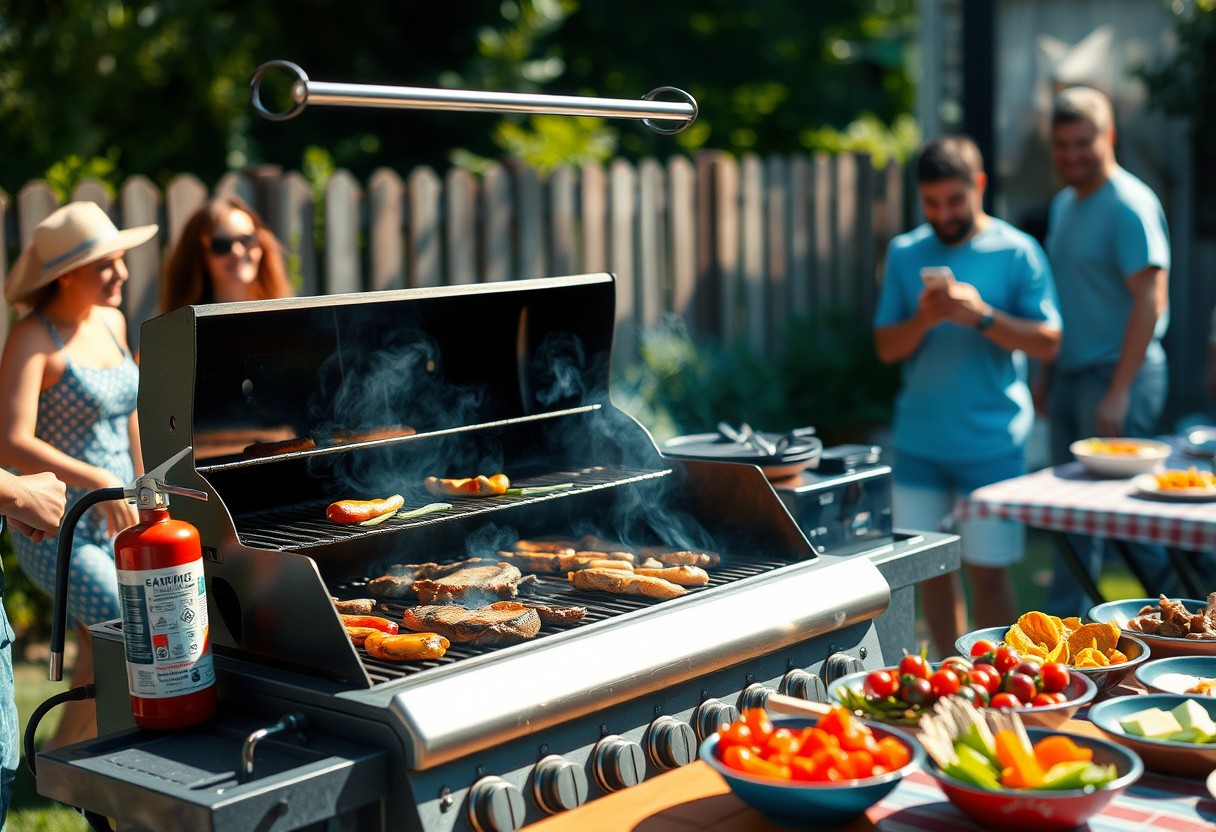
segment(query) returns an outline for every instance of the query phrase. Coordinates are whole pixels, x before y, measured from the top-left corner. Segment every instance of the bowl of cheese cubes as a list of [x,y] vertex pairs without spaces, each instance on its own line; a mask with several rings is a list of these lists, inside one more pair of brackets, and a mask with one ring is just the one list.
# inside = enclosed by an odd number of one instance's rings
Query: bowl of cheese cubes
[[1089,720],[1113,741],[1133,750],[1140,756],[1146,768],[1159,773],[1192,777],[1206,777],[1216,766],[1216,698],[1161,693],[1113,698],[1092,706],[1088,715]]

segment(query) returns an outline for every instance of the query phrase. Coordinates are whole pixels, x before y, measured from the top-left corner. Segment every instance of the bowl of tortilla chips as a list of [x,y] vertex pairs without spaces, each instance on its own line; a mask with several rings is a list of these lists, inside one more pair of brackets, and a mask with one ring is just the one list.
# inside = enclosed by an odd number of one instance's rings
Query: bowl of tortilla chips
[[1102,693],[1118,685],[1136,668],[1149,658],[1151,650],[1145,642],[1108,623],[1084,624],[1076,617],[1062,619],[1037,611],[1024,614],[1010,627],[995,627],[978,630],[963,635],[955,643],[956,650],[965,657],[971,656],[971,648],[977,641],[985,640],[997,645],[1004,643],[1015,649],[1022,657],[1065,664],[1072,670],[1088,677]]

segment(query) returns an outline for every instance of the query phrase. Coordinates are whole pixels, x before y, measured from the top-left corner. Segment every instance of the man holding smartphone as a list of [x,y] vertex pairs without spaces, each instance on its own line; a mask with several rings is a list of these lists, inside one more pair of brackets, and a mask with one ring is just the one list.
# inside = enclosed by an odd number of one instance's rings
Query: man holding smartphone
[[[899,527],[936,529],[961,497],[980,487],[1025,473],[1024,449],[1035,417],[1026,377],[1026,357],[1050,361],[1059,349],[1061,328],[1050,267],[1040,246],[1029,236],[983,211],[982,198],[987,181],[978,147],[968,137],[956,136],[930,140],[920,151],[916,171],[925,223],[891,241],[874,321],[877,354],[885,363],[902,362],[902,385],[895,405],[894,520]],[[1021,524],[996,519],[971,519],[961,523],[962,556],[973,594],[975,627],[1005,625],[1017,619],[1018,610],[1009,567],[1023,557],[1025,531]],[[922,608],[938,653],[948,655],[956,638],[969,628],[959,574],[950,574],[922,583]]]

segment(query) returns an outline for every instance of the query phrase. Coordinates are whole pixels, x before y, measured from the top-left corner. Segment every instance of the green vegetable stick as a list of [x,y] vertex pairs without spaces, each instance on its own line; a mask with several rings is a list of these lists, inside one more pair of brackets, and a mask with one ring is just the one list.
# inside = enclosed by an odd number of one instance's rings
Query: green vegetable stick
[[394,516],[399,519],[410,519],[430,514],[441,512],[453,508],[451,503],[437,502],[424,505],[418,508],[399,512]]
[[358,524],[361,526],[373,526],[381,524],[392,517],[398,516],[391,512],[390,512],[383,515],[363,521]]
[[519,488],[510,488],[505,491],[505,494],[511,496],[536,496],[567,489],[573,488],[573,483],[563,483],[549,486],[523,487]]

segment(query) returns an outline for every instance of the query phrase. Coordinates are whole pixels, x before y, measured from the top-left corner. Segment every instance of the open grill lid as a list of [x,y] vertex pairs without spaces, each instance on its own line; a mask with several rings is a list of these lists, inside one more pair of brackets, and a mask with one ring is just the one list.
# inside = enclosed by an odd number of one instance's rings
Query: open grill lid
[[[664,544],[720,551],[726,560],[737,556],[749,574],[816,558],[814,552],[757,470],[741,466],[665,459],[643,427],[611,405],[608,389],[616,288],[609,274],[478,285],[187,307],[145,323],[139,402],[144,458],[163,459],[192,444],[195,456],[169,473],[171,482],[208,491],[209,502],[178,501],[173,513],[200,528],[207,564],[216,651],[249,655],[363,688],[396,676],[366,664],[350,644],[329,596],[383,571],[389,563],[443,562],[491,554],[521,536],[593,533],[628,544]],[[334,525],[325,519],[325,505],[336,499],[365,499],[401,493],[407,508],[436,500],[420,488],[425,476],[462,476],[505,471],[517,486],[571,482],[570,489],[538,496],[448,500],[454,507],[444,513],[366,527]],[[242,452],[250,444],[305,438],[305,446],[262,457]],[[358,432],[390,427],[390,437],[361,439]],[[625,605],[640,612],[657,603],[649,600]]]

